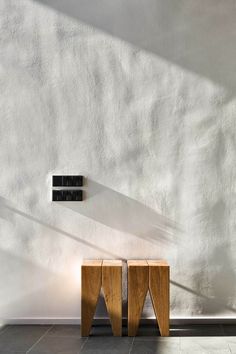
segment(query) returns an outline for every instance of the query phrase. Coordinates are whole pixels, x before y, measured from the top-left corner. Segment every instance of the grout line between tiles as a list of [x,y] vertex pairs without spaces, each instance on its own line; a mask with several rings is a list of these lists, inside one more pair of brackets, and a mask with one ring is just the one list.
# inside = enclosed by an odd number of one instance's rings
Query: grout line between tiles
[[41,340],[41,339],[45,337],[48,332],[52,329],[53,325],[51,326],[50,326],[48,330],[33,344],[26,352],[26,354],[30,352]]
[[5,328],[0,331],[0,336],[4,333],[5,333],[9,326],[6,326]]
[[132,350],[135,337],[134,336],[129,350],[129,354],[130,354]]
[[78,351],[78,354],[80,353],[80,351],[82,351],[82,350],[87,342],[88,340],[88,336],[82,345],[81,345],[79,353]]
[[79,333],[76,335],[63,335],[57,334],[49,335],[49,337],[56,338],[54,337],[69,338],[78,338],[80,336]]
[[232,354],[233,354],[231,348],[229,344],[226,345],[228,345],[229,353]]

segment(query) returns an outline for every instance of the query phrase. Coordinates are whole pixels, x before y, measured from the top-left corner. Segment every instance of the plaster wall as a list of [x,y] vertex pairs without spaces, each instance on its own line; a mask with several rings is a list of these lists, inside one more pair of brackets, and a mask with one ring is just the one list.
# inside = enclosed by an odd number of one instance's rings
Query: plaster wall
[[[235,74],[236,52],[235,40],[236,30],[235,1],[191,0],[170,1],[166,0],[104,1],[0,0],[0,278],[0,318],[5,322],[31,319],[56,319],[73,321],[80,318],[80,265],[84,258],[167,258],[171,267],[171,317],[235,317],[236,305],[236,249],[235,236],[236,188],[236,78]],[[51,178],[52,174],[82,174],[87,178],[84,188],[85,200],[81,203],[51,203]],[[153,314],[148,300],[143,315],[147,318]],[[107,316],[104,307],[100,302],[97,316]]]

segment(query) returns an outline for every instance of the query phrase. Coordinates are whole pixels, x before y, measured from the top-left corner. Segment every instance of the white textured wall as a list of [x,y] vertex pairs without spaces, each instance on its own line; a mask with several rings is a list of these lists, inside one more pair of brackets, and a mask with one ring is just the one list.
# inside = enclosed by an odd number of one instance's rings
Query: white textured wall
[[[166,258],[171,266],[171,315],[176,317],[189,316],[236,316],[236,245],[235,241],[236,213],[235,185],[236,177],[236,45],[236,6],[234,0],[171,0],[95,0],[0,0],[0,280],[0,317],[7,322],[13,318],[80,318],[80,264],[84,258]],[[51,187],[51,174],[82,174],[87,177],[85,188],[86,200],[82,203],[52,203],[50,199]],[[100,305],[100,315],[106,314]],[[152,314],[147,307],[145,316]]]

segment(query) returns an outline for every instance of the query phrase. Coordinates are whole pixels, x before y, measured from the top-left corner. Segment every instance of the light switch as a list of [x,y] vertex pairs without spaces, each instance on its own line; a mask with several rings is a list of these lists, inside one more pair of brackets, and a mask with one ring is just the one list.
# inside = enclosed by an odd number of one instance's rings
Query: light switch
[[83,191],[81,190],[53,190],[52,196],[52,200],[55,201],[82,201],[83,199]]
[[62,186],[62,182],[63,184],[62,180],[62,176],[53,176],[53,186],[58,187]]
[[79,175],[74,176],[72,175],[67,175],[63,176],[53,176],[53,186],[56,187],[79,187],[83,186],[83,176]]
[[52,201],[63,201],[63,190],[53,190],[52,193]]

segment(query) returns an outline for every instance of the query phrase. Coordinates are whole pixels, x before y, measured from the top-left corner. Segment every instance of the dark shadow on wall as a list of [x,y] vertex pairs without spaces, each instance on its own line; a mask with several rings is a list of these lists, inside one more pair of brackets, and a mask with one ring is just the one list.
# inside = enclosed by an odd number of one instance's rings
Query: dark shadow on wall
[[51,230],[64,236],[68,237],[77,242],[81,243],[86,246],[94,249],[98,251],[103,253],[109,257],[113,258],[122,259],[117,255],[116,254],[106,250],[75,235],[68,232],[43,221],[14,207],[11,202],[2,197],[0,197],[0,217],[5,219],[11,222],[14,220],[14,214],[19,215],[31,221],[39,224]]
[[[231,296],[231,292],[230,288],[225,288],[225,297],[223,298],[216,292],[217,293],[212,292],[212,297],[202,294],[198,289],[197,291],[197,287],[201,287],[200,280],[196,283],[196,289],[192,289],[188,287],[173,280],[170,280],[171,284],[187,292],[196,296],[200,301],[204,300],[203,305],[204,303],[201,315],[212,314],[218,314],[222,310],[227,310],[231,312],[236,313],[236,308],[232,306],[227,304],[228,301]],[[209,311],[209,308],[213,310]]]
[[86,183],[87,187],[84,201],[79,203],[71,202],[60,202],[59,205],[69,208],[80,214],[121,232],[126,232],[153,243],[176,243],[178,240],[175,234],[177,231],[180,235],[181,230],[179,225],[173,221],[141,203],[114,190],[96,182],[90,179],[86,179]]
[[236,77],[235,73],[236,51],[235,41],[236,27],[236,9],[234,0],[223,1],[217,0],[181,0],[177,1],[169,0],[116,0],[112,1],[108,0],[35,0],[58,11],[132,44],[137,47],[150,52],[189,71],[194,72],[215,82],[235,92],[236,88]]

